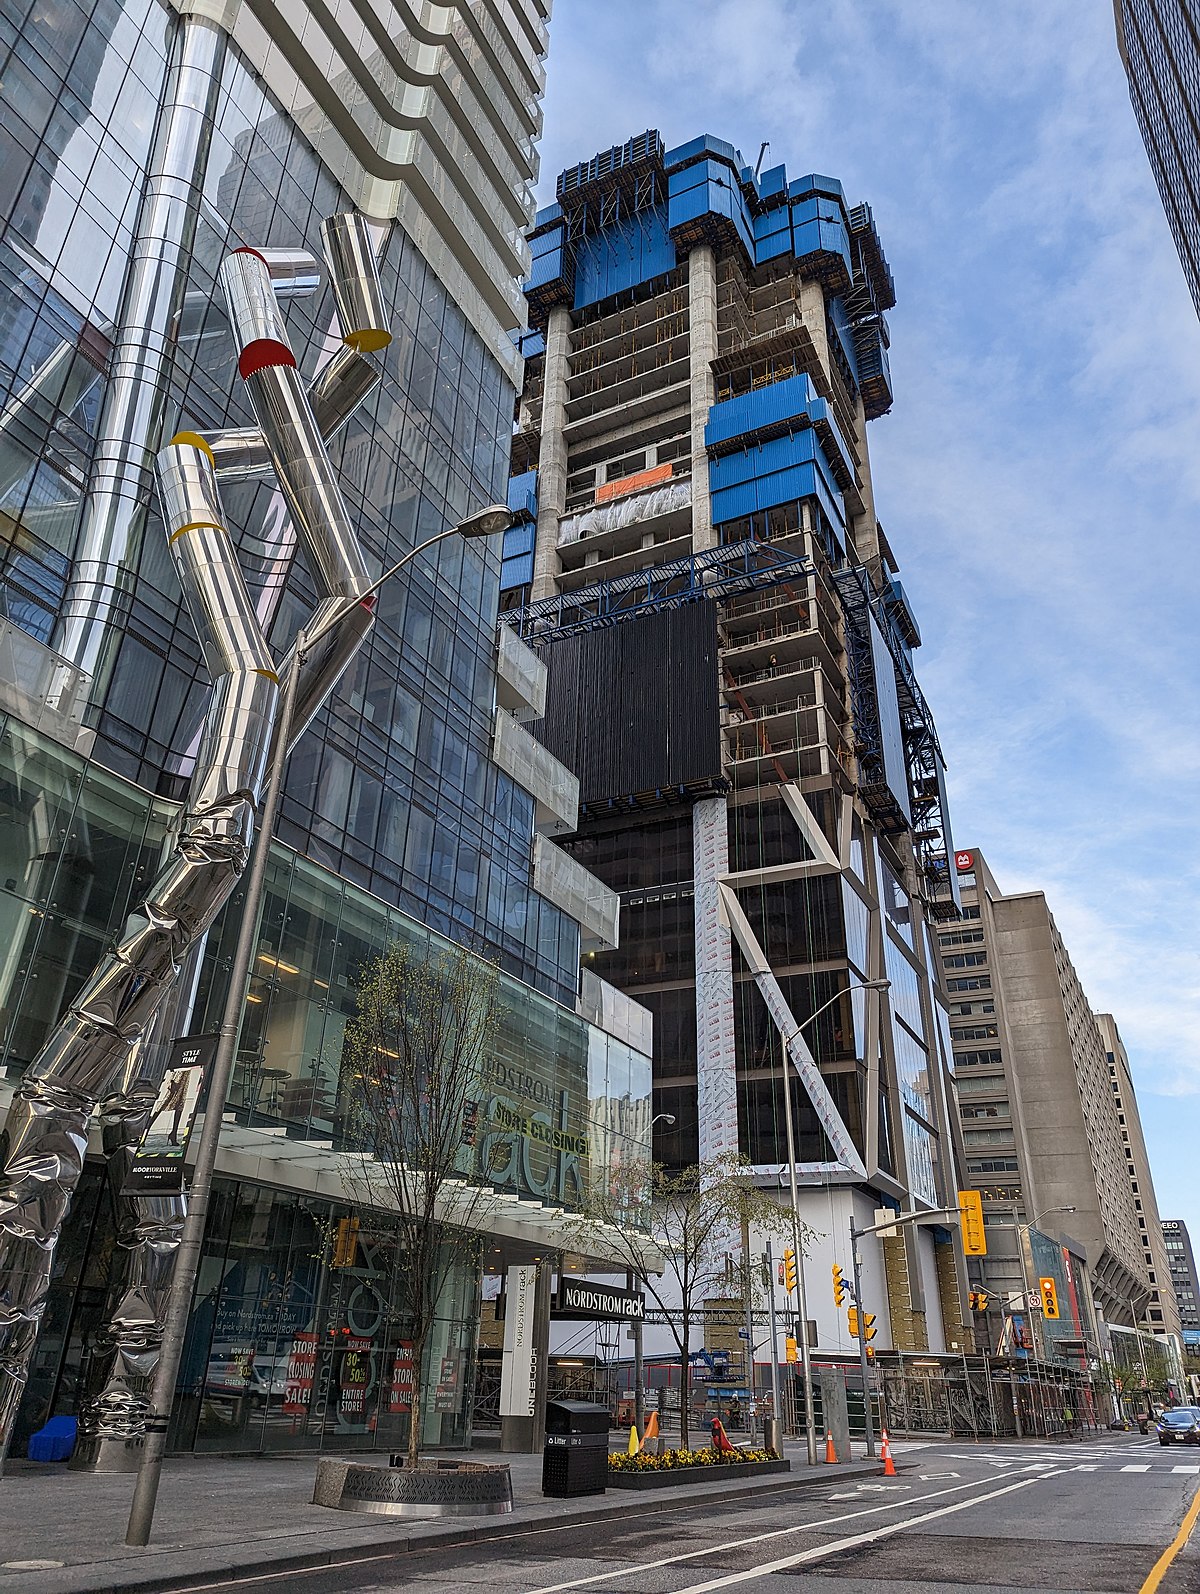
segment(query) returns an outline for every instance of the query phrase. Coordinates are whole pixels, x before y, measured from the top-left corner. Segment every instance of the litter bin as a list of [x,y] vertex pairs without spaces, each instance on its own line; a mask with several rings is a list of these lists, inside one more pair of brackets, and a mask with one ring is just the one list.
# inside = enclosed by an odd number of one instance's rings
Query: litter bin
[[542,1491],[545,1496],[568,1497],[606,1492],[610,1415],[607,1406],[575,1400],[550,1400],[546,1408],[546,1434],[543,1458]]

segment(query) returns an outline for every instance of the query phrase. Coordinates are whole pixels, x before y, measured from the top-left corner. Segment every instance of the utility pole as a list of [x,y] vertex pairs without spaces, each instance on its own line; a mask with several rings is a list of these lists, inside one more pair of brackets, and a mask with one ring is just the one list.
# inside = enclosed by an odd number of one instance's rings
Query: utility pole
[[853,1276],[853,1294],[856,1306],[856,1320],[860,1367],[863,1393],[866,1448],[867,1458],[873,1458],[875,1454],[873,1417],[866,1335],[867,1329],[866,1315],[861,1288],[861,1265],[857,1243],[860,1232],[856,1228],[852,1214],[850,1221],[850,1235]]
[[778,1333],[776,1309],[774,1263],[771,1243],[769,1237],[766,1241],[765,1255],[768,1284],[768,1295],[770,1338],[770,1367],[772,1402],[772,1412],[777,1438],[782,1436],[781,1399],[778,1360]]
[[890,1213],[886,1221],[858,1228],[851,1214],[849,1226],[853,1272],[853,1290],[858,1316],[858,1334],[861,1372],[863,1381],[865,1422],[868,1458],[874,1456],[874,1429],[868,1380],[869,1369],[866,1335],[867,1328],[861,1293],[860,1262],[857,1245],[858,1240],[868,1235],[889,1233],[896,1229],[917,1222],[933,1223],[940,1219],[955,1218],[961,1222],[961,1209],[957,1206],[952,1208],[916,1212],[903,1215]]
[[[643,1334],[642,1319],[636,1318],[632,1324],[634,1376],[635,1420],[639,1435],[644,1434],[645,1424],[644,1401]],[[626,1288],[632,1294],[637,1287],[637,1278],[633,1270],[627,1270],[626,1279]]]
[[742,1219],[742,1252],[744,1293],[746,1360],[748,1400],[748,1431],[751,1447],[754,1443],[756,1427],[754,1376],[755,1372],[754,1353],[752,1292],[752,1270],[750,1254],[750,1237],[748,1220]]

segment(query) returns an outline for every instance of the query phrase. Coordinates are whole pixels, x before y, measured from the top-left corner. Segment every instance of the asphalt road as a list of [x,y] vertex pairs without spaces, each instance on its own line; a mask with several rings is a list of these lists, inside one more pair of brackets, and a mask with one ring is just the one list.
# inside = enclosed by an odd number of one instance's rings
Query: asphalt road
[[[903,1454],[897,1478],[802,1489],[701,1511],[682,1502],[679,1511],[639,1519],[554,1528],[475,1545],[211,1585],[212,1590],[280,1590],[282,1594],[347,1594],[351,1591],[485,1591],[489,1594],[702,1594],[727,1590],[759,1594],[850,1594],[946,1594],[969,1587],[977,1594],[1139,1594],[1200,1488],[1200,1451],[1160,1445],[1135,1434],[1051,1446],[938,1442]],[[1157,1594],[1200,1594],[1200,1532],[1200,1527],[1155,1587]]]

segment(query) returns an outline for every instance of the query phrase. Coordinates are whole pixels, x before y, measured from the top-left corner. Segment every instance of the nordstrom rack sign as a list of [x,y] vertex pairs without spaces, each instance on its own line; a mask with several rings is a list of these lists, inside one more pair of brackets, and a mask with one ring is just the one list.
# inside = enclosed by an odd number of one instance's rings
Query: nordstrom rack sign
[[592,1283],[586,1280],[562,1277],[551,1308],[552,1317],[563,1319],[596,1319],[645,1320],[645,1300],[642,1294]]

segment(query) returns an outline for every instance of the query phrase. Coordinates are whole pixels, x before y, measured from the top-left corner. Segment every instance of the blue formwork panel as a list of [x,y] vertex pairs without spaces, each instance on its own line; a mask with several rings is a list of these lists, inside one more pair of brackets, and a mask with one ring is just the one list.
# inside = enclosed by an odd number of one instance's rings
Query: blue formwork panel
[[671,234],[687,246],[708,238],[736,237],[741,243],[750,262],[755,260],[755,245],[751,222],[741,190],[733,171],[721,161],[701,160],[692,165],[670,173],[668,177],[668,223]]
[[756,258],[759,264],[783,254],[790,254],[792,248],[791,225],[789,207],[784,203],[758,213],[753,218]]
[[637,213],[584,238],[576,251],[574,308],[580,309],[659,277],[674,269],[676,262],[675,246],[668,232],[666,207],[660,206]]
[[810,196],[819,196],[836,202],[845,211],[845,195],[843,186],[839,180],[818,174],[810,174],[788,183],[789,199],[798,200]]
[[574,290],[574,275],[572,258],[565,244],[565,228],[560,224],[530,239],[531,257],[530,275],[524,285],[524,291],[532,306],[543,308],[556,303],[570,304]]
[[[538,512],[537,475],[535,468],[509,478],[507,504],[510,510],[527,521],[536,521]],[[510,549],[509,537],[524,536],[528,528],[523,526],[510,528],[505,534],[504,550],[506,557]],[[531,539],[527,547],[532,548]]]
[[785,193],[787,188],[786,171],[785,166],[781,164],[762,173],[757,182],[758,191],[761,198],[766,199],[773,195]]
[[531,553],[502,558],[499,583],[499,591],[504,592],[528,585],[532,582],[534,555]]
[[859,379],[856,339],[843,300],[839,297],[832,297],[829,302],[829,322],[857,383]]
[[713,446],[762,429],[787,419],[806,417],[810,406],[817,396],[809,376],[803,372],[783,380],[715,404],[710,409],[705,431],[705,446]]
[[791,422],[798,426],[820,426],[821,434],[817,442],[823,456],[822,466],[834,479],[855,480],[855,467],[849,447],[826,401],[818,396],[807,373],[798,374],[711,406],[705,432],[705,445],[711,447]]
[[844,529],[846,522],[843,498],[831,476],[815,435],[810,431],[768,441],[710,462],[710,484],[714,524],[808,497],[816,497],[834,528]]
[[737,170],[743,165],[740,153],[731,144],[707,134],[703,134],[665,153],[664,166],[669,173],[674,168],[706,154],[710,154],[729,163]]
[[852,275],[849,234],[839,209],[828,200],[808,197],[791,205],[793,248],[798,260],[811,259],[822,268],[817,273],[831,292],[843,292],[849,287]]

